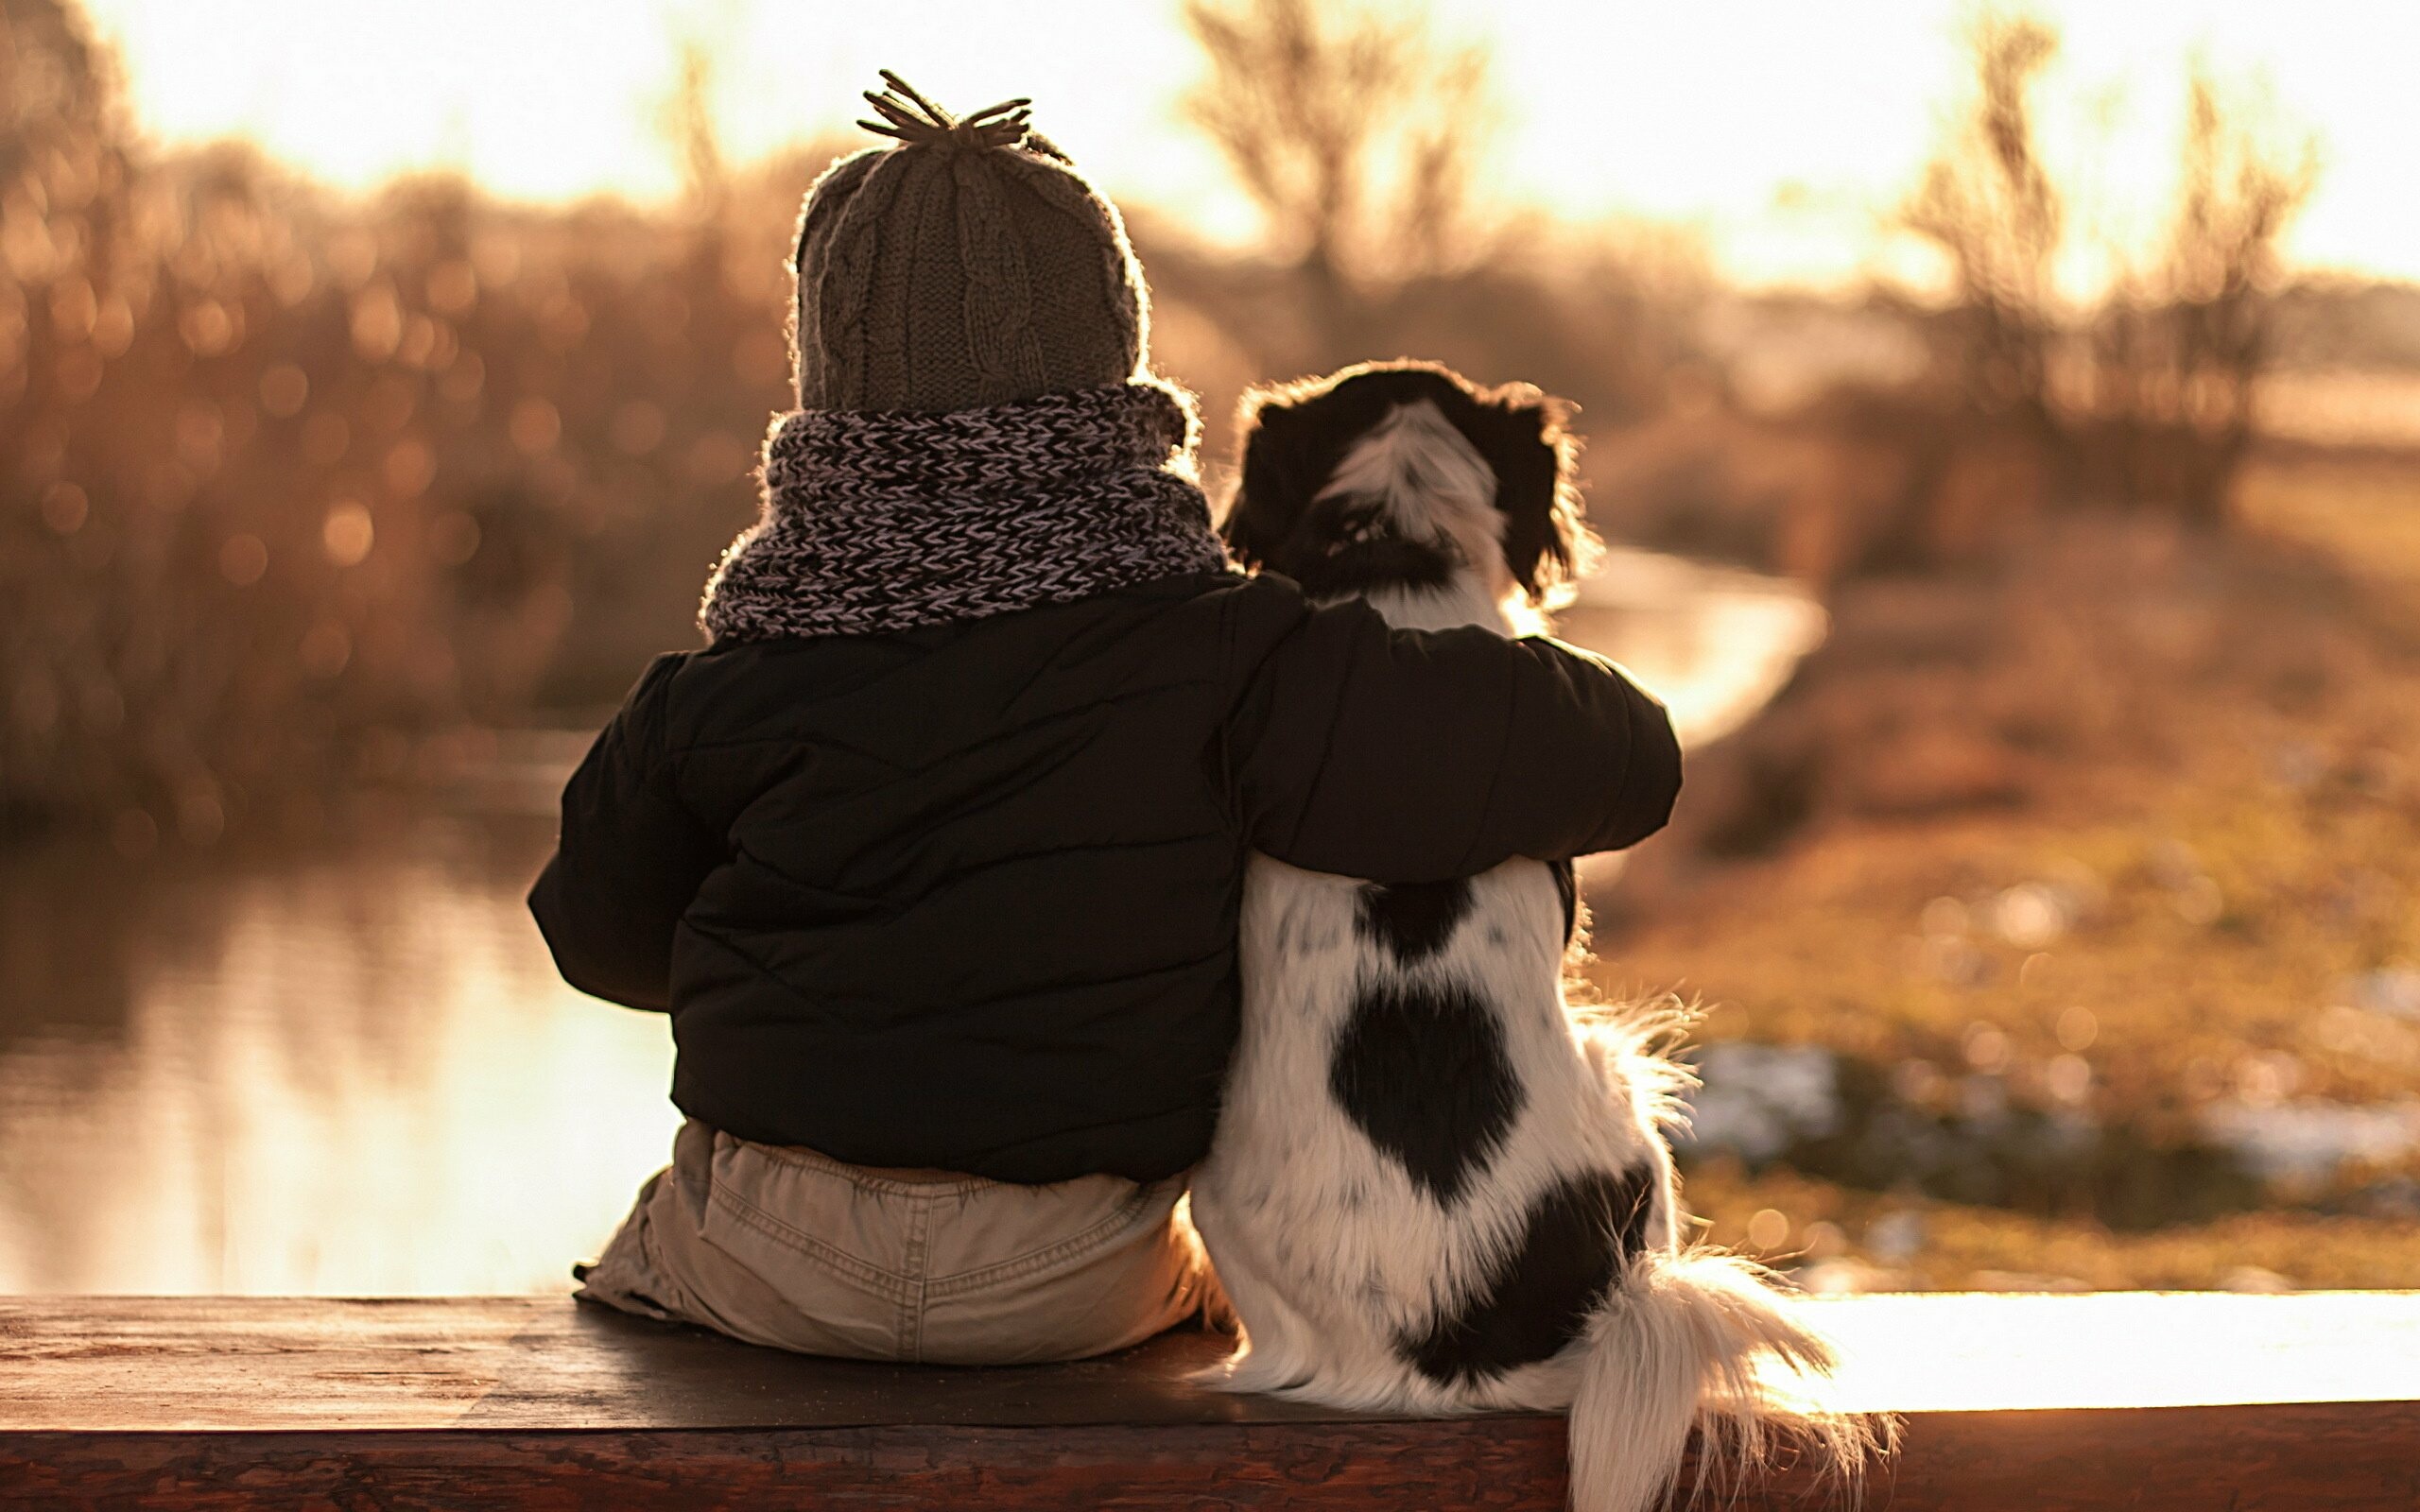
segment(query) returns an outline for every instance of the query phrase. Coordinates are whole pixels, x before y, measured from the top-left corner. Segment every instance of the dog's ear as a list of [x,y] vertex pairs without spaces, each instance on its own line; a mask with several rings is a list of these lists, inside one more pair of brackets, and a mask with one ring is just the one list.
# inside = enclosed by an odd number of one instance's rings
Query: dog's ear
[[1258,569],[1273,562],[1324,481],[1315,451],[1316,428],[1299,409],[1303,397],[1288,387],[1263,387],[1247,392],[1239,411],[1244,442],[1239,482],[1219,531],[1234,556],[1245,565]]
[[1524,383],[1476,392],[1475,442],[1496,477],[1495,505],[1504,517],[1503,548],[1508,570],[1533,602],[1542,602],[1588,565],[1599,543],[1584,523],[1576,481],[1577,441],[1566,427],[1577,407]]

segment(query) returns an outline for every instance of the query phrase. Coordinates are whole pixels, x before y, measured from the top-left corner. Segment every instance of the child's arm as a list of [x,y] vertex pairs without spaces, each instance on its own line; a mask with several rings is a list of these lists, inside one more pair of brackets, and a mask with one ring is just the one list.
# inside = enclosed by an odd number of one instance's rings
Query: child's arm
[[532,889],[528,902],[564,979],[584,992],[635,1008],[668,1009],[671,944],[676,925],[704,879],[721,858],[721,847],[671,796],[659,758],[665,692],[683,659],[666,655],[651,665],[564,789],[559,849]]
[[1226,732],[1225,765],[1250,841],[1258,849],[1294,866],[1400,884],[1475,874],[1513,856],[1558,859],[1631,846],[1665,825],[1681,784],[1680,752],[1665,709],[1606,661],[1547,639],[1508,640],[1485,630],[1392,631],[1368,605],[1351,603],[1306,610],[1250,670]]

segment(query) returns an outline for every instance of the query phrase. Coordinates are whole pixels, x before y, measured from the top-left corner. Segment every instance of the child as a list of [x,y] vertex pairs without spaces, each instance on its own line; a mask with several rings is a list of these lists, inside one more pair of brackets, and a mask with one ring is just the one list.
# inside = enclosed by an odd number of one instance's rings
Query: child
[[1477,873],[1514,855],[1555,859],[1631,845],[1663,825],[1680,784],[1679,753],[1664,711],[1603,662],[1547,640],[1392,630],[1364,603],[1314,606],[1287,579],[1231,571],[1193,476],[1194,417],[1185,397],[1148,372],[1146,288],[1115,211],[1009,105],[957,121],[886,74],[896,93],[873,97],[895,144],[836,163],[806,196],[796,259],[797,411],[777,420],[766,443],[764,518],[735,542],[707,588],[704,647],[656,661],[566,788],[560,847],[530,901],[565,979],[600,998],[671,1014],[678,1053],[672,1095],[689,1122],[584,1284],[582,1297],[799,1351],[978,1365],[1077,1358],[1130,1346],[1199,1312],[1216,1286],[1176,1206],[1208,1142],[1237,1023],[1236,919],[1247,853],[1395,884]]

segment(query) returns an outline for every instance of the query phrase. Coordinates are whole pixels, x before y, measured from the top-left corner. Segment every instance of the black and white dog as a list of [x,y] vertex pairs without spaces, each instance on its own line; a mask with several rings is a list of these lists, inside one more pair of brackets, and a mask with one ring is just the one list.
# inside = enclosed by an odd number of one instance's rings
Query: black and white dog
[[[1830,1353],[1745,1261],[1680,1243],[1667,1127],[1687,1074],[1663,1055],[1676,1021],[1650,1009],[1573,1010],[1563,988],[1580,925],[1570,868],[1517,858],[1469,881],[1391,887],[1253,858],[1241,918],[1243,1026],[1211,1153],[1192,1182],[1192,1213],[1246,1334],[1212,1383],[1352,1407],[1439,1415],[1495,1409],[1570,1410],[1573,1503],[1584,1512],[1633,1512],[1652,1504],[1676,1475],[1692,1427],[1723,1462],[1760,1459],[1780,1431],[1853,1480],[1875,1441],[1870,1424],[1789,1400],[1829,1368]],[[1223,529],[1239,558],[1293,576],[1313,598],[1365,597],[1397,627],[1480,626],[1508,635],[1542,627],[1539,610],[1584,546],[1563,404],[1524,385],[1480,392],[1445,369],[1409,363],[1369,366],[1251,398],[1241,485]]]

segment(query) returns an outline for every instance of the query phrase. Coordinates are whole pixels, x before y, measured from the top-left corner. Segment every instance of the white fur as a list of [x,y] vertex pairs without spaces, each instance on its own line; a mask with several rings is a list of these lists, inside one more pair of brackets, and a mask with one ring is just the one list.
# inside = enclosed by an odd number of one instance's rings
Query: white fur
[[[1545,863],[1513,859],[1471,881],[1472,903],[1438,952],[1409,965],[1356,933],[1361,882],[1253,857],[1248,871],[1240,929],[1243,1025],[1212,1151],[1194,1177],[1191,1210],[1246,1335],[1236,1354],[1205,1377],[1225,1389],[1275,1392],[1342,1407],[1435,1415],[1509,1408],[1571,1411],[1573,1504],[1582,1512],[1642,1512],[1671,1484],[1692,1429],[1704,1435],[1701,1473],[1761,1458],[1776,1431],[1806,1441],[1831,1466],[1852,1477],[1876,1440],[1865,1421],[1794,1405],[1759,1370],[1820,1377],[1831,1356],[1753,1266],[1729,1255],[1681,1246],[1671,1161],[1663,1137],[1687,1074],[1661,1053],[1675,1021],[1670,1011],[1636,1005],[1575,1013],[1564,997],[1564,913],[1554,877]],[[1331,1051],[1364,986],[1385,980],[1459,984],[1491,1007],[1525,1098],[1500,1149],[1452,1211],[1440,1206],[1347,1115],[1329,1090]],[[1472,1296],[1494,1263],[1515,1247],[1529,1204],[1547,1185],[1570,1175],[1650,1169],[1655,1193],[1644,1247],[1571,1348],[1497,1378],[1441,1384],[1408,1364],[1393,1342]],[[1450,546],[1461,566],[1446,588],[1370,595],[1392,624],[1424,628],[1479,624],[1512,634],[1513,580],[1503,559],[1493,476],[1482,458],[1432,404],[1400,405],[1349,452],[1326,490],[1379,501],[1398,533]]]
[[1379,505],[1394,531],[1407,538],[1444,548],[1462,569],[1443,590],[1384,590],[1368,595],[1370,602],[1396,627],[1426,630],[1480,625],[1512,634],[1535,633],[1545,627],[1522,600],[1502,551],[1504,518],[1495,505],[1495,478],[1482,456],[1432,402],[1423,400],[1396,406],[1349,451],[1317,497],[1355,496]]

